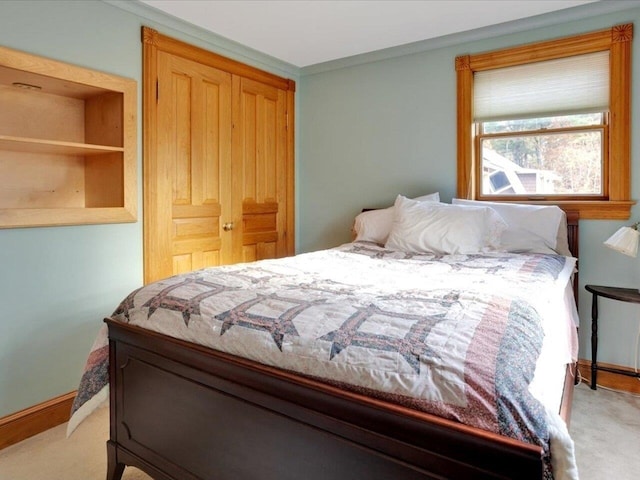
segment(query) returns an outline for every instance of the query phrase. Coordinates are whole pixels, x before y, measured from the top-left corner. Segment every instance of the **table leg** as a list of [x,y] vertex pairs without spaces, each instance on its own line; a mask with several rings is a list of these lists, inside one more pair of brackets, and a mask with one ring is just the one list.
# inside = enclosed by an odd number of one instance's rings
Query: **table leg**
[[591,345],[592,354],[591,373],[591,389],[596,390],[597,386],[597,356],[598,334],[598,319],[597,294],[594,293],[592,300],[592,322]]

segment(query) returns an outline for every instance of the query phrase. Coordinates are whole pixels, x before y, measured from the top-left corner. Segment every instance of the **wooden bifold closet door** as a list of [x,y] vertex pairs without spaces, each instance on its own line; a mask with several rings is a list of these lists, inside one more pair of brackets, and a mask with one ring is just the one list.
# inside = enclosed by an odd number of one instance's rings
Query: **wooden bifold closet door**
[[144,229],[145,283],[177,274],[211,266],[285,256],[294,253],[293,224],[293,130],[289,123],[292,116],[295,83],[169,38],[143,27],[144,57]]

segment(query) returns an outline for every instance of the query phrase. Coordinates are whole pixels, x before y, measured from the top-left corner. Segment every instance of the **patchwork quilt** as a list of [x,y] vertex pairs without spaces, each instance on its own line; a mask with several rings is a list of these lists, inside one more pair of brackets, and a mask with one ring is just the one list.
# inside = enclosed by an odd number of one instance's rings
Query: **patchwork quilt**
[[[530,387],[546,336],[566,336],[568,322],[557,305],[576,263],[574,259],[562,256],[534,254],[489,253],[466,255],[409,254],[385,249],[372,243],[359,242],[289,258],[205,269],[155,282],[132,292],[116,309],[112,318],[293,372],[544,447],[546,459],[545,478],[553,478],[550,447],[551,429],[548,409],[530,393]],[[108,338],[104,326],[90,353],[73,407],[68,433],[108,396]],[[569,342],[558,340],[554,352],[560,361],[570,362],[575,355]]]

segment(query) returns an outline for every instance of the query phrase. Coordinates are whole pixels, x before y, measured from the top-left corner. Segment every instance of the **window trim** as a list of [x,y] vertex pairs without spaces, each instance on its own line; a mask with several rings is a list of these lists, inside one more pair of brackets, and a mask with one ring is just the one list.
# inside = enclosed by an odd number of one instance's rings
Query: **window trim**
[[483,162],[478,155],[479,160],[475,166],[475,174],[478,179],[478,196],[480,200],[495,201],[528,201],[551,200],[556,202],[580,200],[589,200],[606,201],[608,197],[608,177],[606,173],[608,169],[608,139],[609,131],[608,114],[603,113],[602,123],[596,125],[552,128],[544,129],[516,131],[505,133],[484,133],[480,123],[475,138],[475,152],[482,152],[482,141],[488,139],[500,139],[529,136],[554,135],[587,132],[598,132],[601,136],[601,146],[602,176],[601,180],[602,189],[601,193],[593,194],[545,194],[531,193],[526,199],[524,194],[498,194],[482,193],[482,183]]
[[[472,55],[457,56],[455,60],[457,83],[457,197],[480,200],[485,199],[480,195],[476,156],[477,148],[477,134],[473,118],[473,76],[474,72],[602,51],[610,51],[610,100],[608,137],[606,146],[608,162],[608,170],[603,172],[603,191],[608,193],[608,198],[603,200],[533,200],[517,199],[521,203],[558,205],[566,210],[578,211],[581,219],[629,219],[631,207],[636,203],[630,197],[630,143],[631,43],[633,32],[633,24],[622,24],[603,30],[585,34]],[[494,196],[490,196],[491,201],[501,201]]]

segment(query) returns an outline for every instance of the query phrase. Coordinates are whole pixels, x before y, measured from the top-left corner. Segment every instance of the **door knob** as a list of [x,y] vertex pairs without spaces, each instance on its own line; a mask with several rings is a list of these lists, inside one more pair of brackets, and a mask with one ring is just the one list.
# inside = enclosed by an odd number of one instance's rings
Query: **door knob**
[[233,229],[234,225],[232,222],[228,222],[230,223],[224,223],[223,226],[223,230],[225,231],[229,231]]

